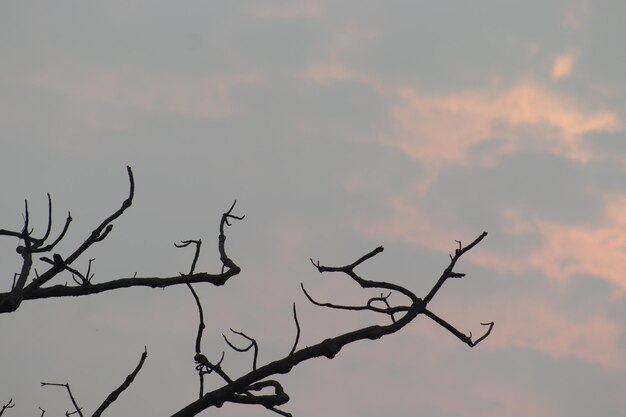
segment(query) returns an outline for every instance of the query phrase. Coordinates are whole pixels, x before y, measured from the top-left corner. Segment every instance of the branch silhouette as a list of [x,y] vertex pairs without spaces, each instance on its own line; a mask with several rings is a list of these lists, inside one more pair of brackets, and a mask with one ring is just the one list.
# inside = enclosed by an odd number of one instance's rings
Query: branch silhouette
[[[250,369],[239,376],[231,376],[224,369],[225,353],[215,362],[203,352],[203,338],[206,328],[205,315],[201,299],[193,286],[204,282],[219,287],[241,272],[241,268],[229,257],[226,248],[226,228],[246,216],[234,214],[236,199],[219,220],[218,251],[221,267],[218,273],[196,272],[202,246],[202,239],[187,239],[174,244],[176,248],[193,248],[194,252],[188,272],[175,275],[140,277],[136,275],[94,282],[94,258],[87,259],[86,268],[77,266],[77,262],[93,246],[107,238],[112,231],[114,222],[133,204],[135,185],[132,169],[127,167],[129,191],[121,206],[101,221],[80,245],[65,254],[52,252],[67,235],[73,219],[69,212],[59,235],[52,239],[53,207],[51,195],[47,195],[47,224],[41,237],[35,237],[31,227],[28,201],[24,203],[23,223],[18,231],[0,229],[0,236],[19,240],[15,251],[21,258],[20,270],[14,274],[10,291],[0,294],[0,313],[14,312],[26,301],[50,298],[88,295],[134,287],[162,288],[184,284],[189,289],[198,312],[198,324],[193,349],[193,361],[199,384],[197,399],[181,406],[173,417],[192,417],[211,407],[221,407],[227,403],[257,405],[282,416],[292,416],[280,408],[291,400],[279,378],[303,362],[322,357],[333,359],[348,345],[364,340],[376,340],[400,331],[421,315],[430,319],[470,347],[475,347],[490,335],[494,326],[493,322],[480,323],[487,328],[480,337],[474,339],[471,332],[467,335],[429,308],[429,304],[449,278],[463,278],[466,274],[453,270],[463,255],[474,248],[488,235],[485,231],[466,246],[459,241],[447,265],[428,293],[422,299],[407,287],[388,281],[364,279],[355,269],[384,251],[381,245],[344,266],[327,266],[311,259],[311,263],[320,274],[338,274],[346,276],[364,289],[375,289],[379,295],[366,297],[362,304],[348,305],[319,301],[300,283],[304,297],[312,304],[324,308],[346,311],[367,311],[388,316],[387,324],[365,326],[321,340],[310,346],[298,348],[302,330],[294,301],[292,309],[296,332],[293,344],[282,358],[264,364],[259,361],[259,343],[243,331],[230,329],[232,333],[244,340],[245,346],[222,335],[227,346],[237,352],[251,352],[252,359]],[[100,417],[134,383],[148,357],[146,347],[138,363],[119,386],[108,394],[91,416]],[[52,386],[65,387],[73,408],[65,414],[83,416],[83,408],[78,405],[69,383],[41,382],[42,387]],[[217,376],[221,385],[205,393],[206,378],[210,376]],[[69,285],[52,282],[63,274],[73,277]],[[0,410],[0,417],[15,406],[12,397]],[[40,263],[46,267],[40,275],[35,268]],[[42,417],[46,410],[39,408]]]

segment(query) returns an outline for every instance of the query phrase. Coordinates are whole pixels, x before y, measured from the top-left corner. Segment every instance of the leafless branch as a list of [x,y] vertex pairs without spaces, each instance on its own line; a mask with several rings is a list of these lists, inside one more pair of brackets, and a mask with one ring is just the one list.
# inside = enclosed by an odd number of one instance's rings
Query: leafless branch
[[[196,248],[195,249],[194,257],[191,266],[190,271],[188,275],[192,275],[194,272],[199,256],[201,246],[202,242],[199,238],[198,240],[185,240],[180,242],[182,243],[178,244],[174,244],[177,248],[181,248],[189,246],[191,244],[195,244]],[[181,275],[183,275],[182,272]]]
[[296,308],[296,304],[294,301],[293,306],[293,314],[294,320],[296,327],[297,332],[293,346],[289,354],[290,355],[294,353],[297,347],[297,346],[300,336],[301,331],[299,323],[297,316]]
[[2,407],[0,410],[0,416],[2,416],[6,409],[9,409],[14,407],[15,405],[13,401],[13,398],[9,398],[11,399],[4,405]]
[[122,384],[107,396],[107,397],[97,410],[94,412],[92,417],[100,417],[103,411],[108,407],[118,398],[120,394],[130,386],[141,369],[147,357],[147,348],[144,348],[144,351],[141,356],[138,364],[132,372],[127,376]]
[[[365,306],[347,306],[317,302],[309,295],[301,284],[305,296],[315,305],[346,310],[367,310],[389,314],[393,320],[390,324],[369,326],[330,338],[311,346],[298,350],[292,349],[286,357],[256,368],[244,375],[227,383],[220,388],[205,394],[173,415],[173,417],[188,417],[196,415],[206,408],[222,405],[226,402],[236,402],[250,404],[258,404],[262,399],[266,404],[279,405],[289,397],[283,397],[277,388],[272,396],[241,395],[241,393],[249,392],[252,387],[268,386],[268,377],[289,372],[293,367],[304,361],[318,357],[334,358],[346,345],[362,340],[374,340],[398,331],[423,313],[451,332],[469,346],[475,346],[489,335],[493,327],[493,323],[484,323],[488,328],[485,334],[475,341],[457,330],[447,322],[426,309],[426,302],[407,289],[399,285],[381,281],[365,280],[354,272],[354,268],[382,251],[382,247],[378,247],[345,267],[331,267],[323,266],[318,262],[311,261],[319,272],[342,272],[349,276],[363,288],[374,288],[395,291],[407,296],[411,301],[410,305],[392,307],[389,303],[390,294],[381,293],[379,297],[371,297]],[[457,275],[451,271],[459,257],[480,242],[486,234],[482,235],[465,248],[460,245],[451,261],[451,265],[444,272],[446,279]],[[253,345],[246,348],[237,348],[225,338],[228,344],[237,351],[248,351]],[[384,303],[384,308],[375,306],[377,302]],[[400,318],[395,318],[394,313],[404,313]],[[436,284],[435,289],[439,288],[442,284]],[[248,340],[252,339],[244,335]],[[434,296],[435,290],[430,297]]]
[[[91,263],[86,276],[69,265],[81,254],[94,243],[104,238],[112,229],[111,222],[121,215],[132,203],[134,192],[134,182],[131,170],[128,166],[130,189],[128,198],[122,203],[121,208],[107,218],[94,230],[86,241],[68,257],[64,259],[61,255],[55,254],[52,259],[45,257],[40,258],[52,266],[25,287],[26,281],[32,266],[32,251],[23,246],[17,247],[23,258],[22,270],[17,274],[12,290],[8,293],[0,293],[0,313],[12,312],[19,308],[22,301],[55,297],[81,296],[132,287],[140,287],[163,288],[170,286],[204,282],[219,286],[223,285],[232,277],[240,273],[240,269],[231,258],[227,256],[225,246],[226,236],[224,232],[225,225],[230,225],[229,219],[242,219],[246,216],[237,216],[232,213],[235,203],[222,216],[219,227],[219,253],[223,265],[222,272],[215,274],[203,272],[195,272],[201,241],[183,241],[181,245],[186,246],[192,243],[196,243],[196,250],[190,274],[168,277],[136,277],[120,278],[96,284],[91,284]],[[62,271],[68,271],[79,279],[77,286],[57,285],[43,286]],[[18,233],[0,230],[0,235],[12,236],[33,241],[23,233]],[[29,217],[25,214],[25,220]]]
[[75,409],[75,411],[71,412],[67,411],[65,415],[77,414],[81,417],[83,417],[83,415],[81,409],[78,405],[72,393],[70,388],[69,383],[55,383],[41,382],[41,387],[48,386],[52,386],[65,387],[67,390],[72,403]]
[[233,349],[238,352],[246,352],[252,348],[253,348],[253,370],[257,370],[256,369],[258,354],[258,346],[256,340],[248,336],[242,332],[236,331],[231,328],[231,332],[241,336],[250,341],[250,345],[245,348],[239,348],[232,344],[223,333],[222,335],[227,344]]
[[455,241],[459,244],[459,248],[455,250],[455,254],[450,256],[450,262],[434,286],[424,299],[425,303],[428,304],[448,278],[462,278],[465,274],[453,272],[454,267],[461,256],[470,250],[487,236],[487,232],[484,232],[479,236],[475,240],[465,247],[463,247],[460,241]]
[[301,288],[306,297],[311,303],[318,306],[342,310],[361,311],[371,311],[386,314],[391,316],[393,322],[393,314],[407,311],[411,308],[407,306],[400,306],[392,307],[387,305],[386,309],[377,307],[372,304],[375,301],[381,301],[386,302],[386,298],[382,297],[376,297],[369,299],[366,305],[358,306],[354,306],[342,305],[325,302],[323,303],[315,300],[306,290],[303,284],[301,282]]
[[471,347],[475,346],[487,337],[491,332],[495,322],[483,323],[480,324],[484,326],[488,326],[487,330],[481,337],[474,341],[472,339],[472,333],[470,332],[469,336],[466,335],[458,330],[453,326],[429,310],[425,310],[424,314],[446,329],[467,345]]

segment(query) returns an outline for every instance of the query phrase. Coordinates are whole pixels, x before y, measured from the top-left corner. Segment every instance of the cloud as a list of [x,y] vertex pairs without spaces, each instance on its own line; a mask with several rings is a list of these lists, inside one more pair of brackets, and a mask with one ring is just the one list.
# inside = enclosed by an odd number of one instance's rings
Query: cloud
[[552,278],[563,281],[577,275],[589,275],[605,280],[621,290],[626,292],[626,277],[623,272],[626,268],[626,222],[622,216],[626,211],[626,195],[610,195],[605,198],[605,218],[598,222],[579,225],[560,224],[539,219],[530,221],[529,225],[541,238],[541,244],[531,250],[529,257],[530,264]]
[[555,80],[560,80],[569,77],[571,74],[573,69],[573,65],[577,55],[575,52],[569,52],[556,56],[553,61],[552,71],[552,75]]
[[588,13],[588,0],[581,0],[569,5],[563,16],[561,21],[561,25],[565,28],[571,30],[578,30],[585,26],[585,21],[587,17]]
[[[518,241],[523,237],[536,237],[532,246],[517,248],[514,254],[487,247],[467,253],[467,259],[476,265],[502,273],[520,274],[530,271],[540,271],[547,277],[563,283],[575,276],[590,276],[608,282],[621,292],[626,292],[626,277],[623,272],[626,268],[626,222],[623,215],[626,211],[626,195],[605,195],[604,217],[597,221],[571,225],[541,218],[528,216],[516,209],[507,208],[499,209],[503,225],[501,231],[504,235]],[[357,225],[357,229],[367,236],[402,242],[440,252],[450,252],[452,242],[456,239],[470,241],[475,236],[464,236],[462,231],[453,232],[443,225],[445,221],[425,211],[416,203],[411,203],[403,196],[395,196],[389,203],[391,213],[387,219],[374,224]]]
[[[480,302],[482,314],[498,314],[498,326],[484,346],[497,349],[518,348],[534,350],[554,358],[574,358],[610,369],[623,369],[625,365],[622,352],[619,347],[620,329],[616,324],[599,315],[591,314],[583,318],[575,317],[566,312],[559,311],[546,300],[516,297],[503,298]],[[464,314],[460,310],[457,314]]]
[[459,91],[443,95],[421,93],[410,87],[402,87],[397,90],[397,99],[390,112],[391,128],[380,136],[383,142],[398,149],[434,170],[447,164],[488,166],[497,162],[501,156],[524,150],[533,150],[555,154],[565,158],[586,162],[593,156],[580,139],[589,132],[618,130],[620,123],[618,116],[608,111],[589,111],[573,104],[571,98],[560,96],[531,82],[521,82],[506,88],[495,88],[490,91],[474,90]]
[[101,72],[88,74],[82,77],[70,78],[61,74],[48,72],[35,75],[21,80],[22,82],[41,87],[67,96],[85,105],[102,104],[145,111],[170,113],[208,119],[225,118],[237,113],[237,109],[232,97],[232,90],[240,86],[258,83],[260,75],[250,72],[218,77],[177,78],[165,76],[142,77],[138,76],[111,72]]
[[323,2],[319,0],[301,0],[297,1],[271,1],[256,6],[251,10],[251,14],[258,19],[278,19],[301,18],[307,18],[318,17],[321,15],[323,7]]
[[296,75],[299,78],[307,82],[315,84],[325,84],[338,81],[352,80],[360,78],[355,72],[345,65],[339,64],[317,64],[310,66],[304,71]]

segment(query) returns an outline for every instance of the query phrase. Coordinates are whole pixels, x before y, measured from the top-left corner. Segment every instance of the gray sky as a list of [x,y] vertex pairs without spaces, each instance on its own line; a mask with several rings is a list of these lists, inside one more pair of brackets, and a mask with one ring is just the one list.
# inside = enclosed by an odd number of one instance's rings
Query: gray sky
[[[364,277],[394,281],[424,296],[445,266],[457,239],[467,243],[486,229],[490,234],[457,268],[469,277],[447,283],[431,308],[465,332],[481,332],[480,322],[495,320],[494,334],[473,350],[424,317],[386,340],[349,345],[336,359],[308,362],[281,378],[292,399],[286,409],[299,416],[551,417],[613,417],[626,414],[626,277],[626,152],[624,122],[626,115],[626,57],[623,51],[625,3],[618,1],[462,1],[296,1],[178,2],[50,2],[6,1],[0,5],[0,82],[0,228],[20,229],[24,198],[28,198],[35,229],[45,229],[46,192],[52,193],[57,233],[69,209],[75,219],[59,252],[64,254],[84,240],[92,228],[118,206],[127,193],[126,164],[134,168],[137,190],[133,207],[116,222],[113,233],[76,264],[81,269],[93,257],[96,282],[134,274],[169,276],[188,269],[192,252],[173,248],[177,240],[203,238],[200,269],[218,272],[217,229],[220,215],[238,198],[237,212],[247,216],[228,230],[228,250],[244,271],[224,287],[198,286],[208,319],[204,350],[217,357],[226,349],[220,335],[231,327],[258,338],[262,363],[288,353],[295,334],[290,303],[298,303],[303,346],[383,318],[360,313],[326,311],[309,304],[299,290],[300,281],[319,299],[352,304],[372,297],[342,276],[321,276],[309,265],[310,256],[332,266],[349,263],[382,243],[387,250],[359,268]],[[91,413],[136,364],[145,344],[150,356],[135,383],[111,408],[108,415],[168,415],[195,398],[197,390],[192,360],[197,312],[186,288],[130,290],[76,299],[34,301],[1,318],[0,403],[13,397],[17,405],[6,416],[36,416],[40,405],[50,415],[62,415],[71,406],[63,391],[39,386],[39,381],[70,382],[81,406]],[[0,260],[6,292],[20,263],[12,239],[0,240]],[[228,405],[205,413],[224,416],[272,415],[261,408]],[[234,376],[250,368],[250,356],[227,351],[224,365]]]

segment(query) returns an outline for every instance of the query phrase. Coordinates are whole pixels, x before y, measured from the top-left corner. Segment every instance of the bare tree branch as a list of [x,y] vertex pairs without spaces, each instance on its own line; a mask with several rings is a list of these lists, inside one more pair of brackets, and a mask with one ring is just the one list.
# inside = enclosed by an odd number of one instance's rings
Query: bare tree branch
[[461,278],[466,274],[462,274],[453,272],[453,269],[460,257],[475,246],[487,236],[487,232],[484,232],[479,236],[471,243],[465,247],[462,247],[461,241],[457,241],[459,248],[455,250],[455,256],[450,255],[451,260],[449,265],[444,271],[434,286],[424,299],[425,303],[428,304],[448,278]]
[[233,345],[227,338],[223,333],[222,335],[227,344],[234,350],[238,352],[246,352],[252,348],[254,353],[253,356],[253,370],[257,370],[256,369],[258,354],[258,345],[255,339],[248,336],[242,332],[236,331],[231,328],[231,332],[239,335],[250,341],[250,345],[245,348],[239,348]]
[[[288,401],[288,396],[276,387],[273,395],[259,396],[241,395],[241,393],[250,392],[253,388],[269,386],[271,380],[265,379],[271,376],[287,373],[301,362],[318,357],[334,358],[344,346],[362,340],[375,340],[398,331],[423,313],[454,334],[462,341],[472,347],[484,340],[491,333],[494,323],[485,323],[488,328],[485,334],[475,341],[462,333],[445,321],[426,309],[426,302],[407,289],[399,285],[381,281],[365,280],[354,272],[354,268],[382,251],[383,247],[379,247],[346,266],[340,267],[328,267],[310,260],[319,272],[341,272],[349,276],[363,288],[374,288],[396,291],[408,297],[411,305],[394,307],[389,304],[390,294],[370,298],[365,306],[348,306],[317,302],[309,295],[301,284],[305,296],[315,305],[346,310],[367,310],[387,314],[393,319],[390,324],[369,326],[330,338],[311,346],[298,350],[293,349],[287,356],[259,367],[234,380],[226,380],[226,384],[219,388],[203,395],[197,400],[178,411],[172,417],[187,417],[194,416],[211,406],[220,407],[226,402],[271,405],[280,405]],[[458,275],[452,271],[455,263],[461,255],[469,250],[482,240],[486,234],[482,235],[464,249],[461,245],[444,273],[446,278]],[[252,343],[246,348],[236,348],[224,337],[230,346],[239,351],[246,351],[253,347]],[[384,308],[375,306],[376,301],[384,304]],[[404,313],[396,319],[394,314]],[[434,285],[438,290],[442,283]],[[254,340],[239,332],[249,340]],[[435,290],[430,297],[434,297]]]
[[48,386],[54,386],[65,387],[67,390],[72,403],[75,409],[75,411],[73,412],[69,412],[69,409],[66,413],[66,415],[77,414],[81,417],[83,417],[83,415],[81,409],[78,405],[72,393],[70,388],[69,383],[55,383],[41,382],[41,387]]
[[296,304],[294,301],[293,306],[293,314],[294,320],[296,327],[297,332],[296,335],[293,346],[289,354],[290,355],[294,353],[297,347],[297,346],[300,336],[301,331],[299,323],[297,316],[296,308]]
[[[130,185],[129,195],[118,210],[107,218],[93,231],[88,239],[66,259],[58,254],[54,254],[53,258],[44,257],[40,258],[52,266],[47,271],[40,275],[28,285],[24,286],[32,266],[32,248],[37,246],[26,233],[28,222],[27,205],[26,203],[25,226],[21,233],[10,232],[2,230],[0,234],[17,237],[29,243],[24,246],[19,246],[18,251],[23,257],[22,271],[18,274],[11,291],[7,293],[0,293],[0,314],[15,311],[20,305],[22,301],[56,297],[81,296],[132,287],[140,287],[163,288],[170,286],[204,282],[219,286],[223,285],[232,277],[240,273],[240,269],[231,258],[227,256],[225,246],[226,236],[224,230],[226,226],[231,226],[230,219],[240,220],[245,217],[232,214],[236,201],[222,216],[219,227],[220,232],[218,246],[221,261],[223,265],[221,273],[211,274],[204,272],[195,272],[201,244],[200,240],[183,241],[178,247],[188,246],[192,243],[196,245],[196,250],[189,274],[169,277],[136,277],[120,278],[96,284],[91,282],[91,262],[85,275],[69,265],[91,245],[105,238],[112,229],[112,221],[116,219],[131,205],[134,192],[134,181],[131,168],[127,167]],[[80,279],[77,286],[58,285],[42,286],[63,271],[68,271]]]
[[10,399],[5,405],[4,404],[0,410],[0,416],[2,416],[6,409],[9,409],[14,407],[15,405],[13,402],[13,398],[10,398]]
[[[130,192],[119,208],[103,220],[77,248],[67,256],[50,252],[65,236],[72,219],[69,213],[61,232],[53,242],[46,244],[52,233],[52,199],[48,193],[47,224],[42,238],[32,237],[28,201],[24,203],[23,226],[20,232],[0,229],[0,235],[19,239],[16,251],[22,258],[20,271],[14,274],[10,293],[0,293],[0,313],[15,311],[24,300],[86,295],[132,287],[164,288],[169,286],[185,284],[191,292],[198,310],[198,327],[194,344],[194,361],[199,380],[199,392],[198,399],[186,405],[172,416],[179,417],[192,417],[211,407],[220,407],[228,402],[241,404],[260,405],[282,416],[292,415],[277,408],[289,402],[289,396],[276,376],[287,373],[304,361],[320,357],[333,358],[347,345],[363,340],[376,340],[401,330],[422,313],[469,346],[474,347],[489,336],[494,326],[493,322],[480,324],[487,327],[484,334],[473,341],[471,332],[467,336],[427,307],[448,278],[462,278],[466,274],[453,271],[460,257],[477,245],[488,234],[484,232],[464,248],[460,240],[447,266],[428,294],[422,299],[403,286],[389,282],[364,279],[354,269],[383,251],[381,245],[349,264],[342,266],[325,266],[310,260],[319,273],[338,272],[346,275],[364,289],[376,289],[380,295],[370,296],[363,305],[347,305],[316,301],[301,284],[304,295],[314,305],[334,309],[356,311],[369,311],[389,316],[391,322],[383,325],[370,325],[328,338],[312,345],[298,349],[301,332],[295,301],[292,307],[296,333],[293,345],[286,356],[263,365],[258,364],[259,345],[255,339],[240,331],[230,330],[250,343],[245,347],[238,347],[222,334],[226,343],[238,353],[253,350],[252,369],[239,377],[232,377],[221,367],[225,357],[224,351],[217,363],[212,363],[202,351],[202,339],[206,326],[202,303],[192,284],[204,282],[219,286],[223,285],[232,277],[240,273],[241,269],[227,254],[225,229],[234,220],[242,220],[246,216],[233,214],[237,200],[221,216],[219,224],[218,249],[221,265],[220,273],[196,272],[202,240],[184,240],[174,244],[178,249],[194,245],[195,250],[188,273],[163,277],[128,277],[93,283],[92,262],[90,258],[85,275],[74,264],[90,247],[106,238],[113,229],[113,223],[132,205],[135,184],[131,168],[127,167]],[[143,351],[138,364],[119,386],[108,395],[92,416],[99,417],[131,385],[142,368],[147,357],[147,350]],[[72,393],[69,384],[42,382],[41,386],[57,386],[66,388],[75,410],[65,412],[66,416],[83,414]],[[204,392],[204,377],[214,372],[221,380],[221,386],[209,392]],[[50,285],[50,281],[61,273],[70,273],[76,284]],[[44,262],[48,269],[40,275],[34,267],[34,262]],[[5,410],[14,406],[12,398],[0,411],[1,417]],[[32,255],[36,253],[48,253],[34,261]],[[397,296],[391,298],[392,292],[404,295],[400,303]],[[37,276],[28,283],[31,270]],[[40,407],[42,417],[46,412]]]
[[92,417],[100,417],[103,411],[108,407],[118,398],[120,394],[130,386],[141,369],[147,357],[147,349],[145,348],[141,356],[138,364],[132,372],[127,376],[122,384],[107,396],[107,397],[97,410],[93,413]]

